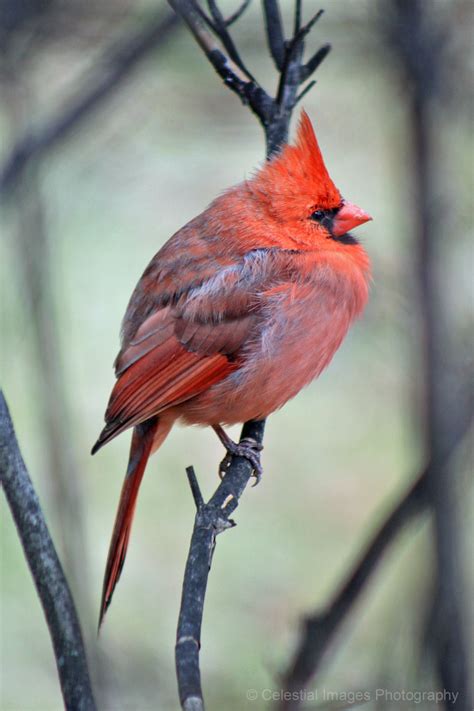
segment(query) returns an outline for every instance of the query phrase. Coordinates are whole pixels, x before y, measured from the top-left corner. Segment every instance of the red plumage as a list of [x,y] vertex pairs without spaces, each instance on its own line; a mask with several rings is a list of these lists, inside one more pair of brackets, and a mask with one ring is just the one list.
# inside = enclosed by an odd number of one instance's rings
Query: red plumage
[[161,445],[176,419],[191,424],[215,426],[262,418],[279,408],[325,368],[339,346],[353,320],[361,313],[368,297],[369,261],[365,251],[347,231],[371,218],[359,208],[343,200],[327,171],[309,119],[303,112],[295,145],[288,145],[250,179],[228,190],[173,236],[153,258],[133,292],[123,323],[122,346],[115,363],[117,380],[106,412],[106,425],[92,452],[126,429],[134,426],[130,459],[114,530],[104,582],[101,621],[108,606],[123,564],[139,485],[149,456]]

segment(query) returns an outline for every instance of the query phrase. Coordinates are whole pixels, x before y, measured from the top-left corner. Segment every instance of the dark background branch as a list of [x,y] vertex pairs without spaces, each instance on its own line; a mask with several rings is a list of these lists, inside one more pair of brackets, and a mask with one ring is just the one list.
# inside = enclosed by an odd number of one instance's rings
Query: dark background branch
[[[51,251],[55,248],[50,242],[47,217],[41,189],[39,166],[35,163],[26,171],[21,171],[16,180],[13,198],[8,205],[16,228],[11,243],[21,281],[21,289],[31,321],[30,335],[35,362],[40,365],[36,385],[38,394],[34,406],[36,415],[42,429],[45,444],[42,454],[42,464],[48,475],[53,514],[50,524],[58,523],[58,538],[61,542],[60,552],[67,577],[79,610],[91,604],[90,587],[89,553],[83,515],[83,480],[78,462],[77,442],[69,435],[73,431],[72,410],[60,345],[60,328],[58,324],[58,304],[54,294],[55,276],[52,267]],[[12,135],[25,133],[33,110],[30,87],[23,81],[21,69],[12,58],[5,73],[4,86],[7,95],[6,110]]]
[[438,137],[434,129],[435,117],[439,109],[438,103],[442,94],[449,34],[444,27],[436,26],[423,0],[391,0],[390,22],[386,27],[388,42],[396,58],[401,77],[408,86],[409,134],[412,162],[412,190],[414,225],[414,265],[417,288],[422,370],[420,376],[422,395],[419,429],[424,446],[432,461],[427,476],[428,497],[434,513],[434,548],[435,552],[433,628],[429,635],[440,688],[455,690],[460,695],[456,701],[448,700],[445,707],[468,711],[474,706],[471,694],[466,635],[465,580],[462,562],[461,523],[458,498],[455,491],[453,473],[443,454],[461,412],[470,412],[472,404],[472,378],[462,382],[460,388],[453,389],[454,376],[461,368],[458,349],[453,342],[452,319],[446,297],[446,285],[442,267],[447,228],[447,215],[453,206],[445,205],[442,213],[438,175],[444,170],[438,158]]
[[[0,474],[3,487],[43,609],[52,641],[65,706],[68,711],[94,711],[96,707],[93,697],[80,625],[70,591],[46,524],[39,501],[20,452],[10,415],[2,392],[0,390]],[[27,638],[27,626],[20,634]]]
[[[286,711],[299,708],[298,694],[292,694],[306,688],[311,680],[317,675],[324,657],[337,633],[349,614],[357,603],[383,560],[388,548],[404,528],[411,523],[416,516],[431,508],[430,493],[430,480],[433,475],[432,471],[433,463],[430,463],[383,521],[356,563],[346,576],[338,591],[328,605],[321,611],[317,611],[304,619],[300,636],[296,649],[286,669],[281,676],[282,688],[291,693],[292,698],[282,701],[280,707]],[[445,467],[473,423],[469,413],[463,413],[464,416],[453,433],[453,440],[448,443],[442,454],[442,463]],[[458,690],[458,685],[444,688]]]
[[165,15],[161,12],[148,22],[145,28],[136,34],[117,43],[105,52],[93,74],[84,81],[84,85],[68,103],[67,107],[42,126],[32,130],[18,140],[9,153],[0,170],[0,194],[11,188],[31,161],[38,158],[65,138],[112,94],[153,49],[166,40],[179,23],[173,12]]

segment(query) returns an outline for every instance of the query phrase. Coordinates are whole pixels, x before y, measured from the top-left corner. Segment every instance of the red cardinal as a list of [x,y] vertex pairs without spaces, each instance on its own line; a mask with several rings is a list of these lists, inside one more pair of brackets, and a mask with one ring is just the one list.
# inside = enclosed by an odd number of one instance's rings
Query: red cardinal
[[362,312],[368,297],[369,259],[349,230],[371,219],[363,210],[343,199],[328,174],[309,117],[303,112],[295,146],[288,145],[250,179],[226,191],[205,210],[176,233],[151,260],[133,293],[123,321],[121,349],[115,362],[116,381],[105,416],[106,425],[91,453],[125,430],[133,426],[130,456],[107,560],[100,615],[102,623],[124,563],[138,491],[149,456],[161,446],[175,422],[212,426],[228,451],[248,457],[259,477],[261,470],[258,452],[248,443],[234,445],[221,426],[264,418],[287,402],[328,365],[354,319]]

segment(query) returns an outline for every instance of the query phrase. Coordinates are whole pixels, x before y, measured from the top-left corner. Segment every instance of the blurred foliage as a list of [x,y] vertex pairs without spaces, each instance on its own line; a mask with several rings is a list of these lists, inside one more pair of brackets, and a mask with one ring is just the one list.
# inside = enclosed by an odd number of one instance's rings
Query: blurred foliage
[[[368,210],[375,220],[359,231],[373,262],[373,286],[369,307],[323,376],[268,421],[264,458],[265,476],[260,486],[246,492],[236,517],[239,527],[219,541],[214,559],[203,628],[202,670],[210,709],[240,710],[264,705],[246,700],[246,689],[278,688],[276,676],[292,647],[301,613],[324,603],[386,509],[422,465],[413,404],[417,389],[416,320],[413,313],[412,228],[408,145],[406,139],[406,88],[399,82],[377,28],[384,5],[373,0],[331,0],[313,41],[331,42],[335,48],[318,73],[318,84],[303,102],[315,125],[332,176],[344,195]],[[53,292],[71,416],[71,438],[82,480],[85,539],[94,611],[98,604],[105,557],[128,452],[128,434],[119,438],[93,459],[88,454],[100,428],[113,377],[111,365],[118,348],[119,325],[131,291],[149,260],[172,233],[205,207],[217,193],[248,175],[264,158],[263,135],[255,120],[221,84],[187,32],[181,29],[169,43],[150,57],[119,92],[40,165],[38,180],[49,245]],[[147,469],[124,574],[100,638],[95,638],[95,618],[84,600],[80,612],[94,663],[101,709],[177,709],[173,651],[181,581],[195,511],[183,468],[193,462],[205,493],[213,491],[222,450],[213,432],[189,429],[174,432]],[[382,684],[395,688],[431,688],[430,672],[418,664],[432,560],[427,521],[421,520],[403,534],[354,613],[326,668],[318,689],[373,689]],[[153,2],[30,2],[31,18],[23,24],[2,9],[0,20],[10,42],[3,45],[2,78],[5,98],[0,110],[0,142],[4,157],[18,132],[9,107],[11,67],[32,111],[26,119],[34,125],[60,107],[103,48],[123,32],[147,22]],[[443,262],[447,275],[446,292],[460,349],[470,340],[472,292],[472,135],[469,128],[470,2],[427,0],[430,10],[452,26],[452,63],[437,127],[443,167],[440,198],[450,211]],[[0,253],[2,382],[24,454],[60,553],[62,530],[52,503],[38,403],[42,374],[33,355],[31,317],[19,274],[16,213],[11,204],[2,212]],[[2,710],[54,710],[62,707],[54,661],[41,611],[7,507],[2,499]],[[274,80],[256,2],[234,31],[249,66],[265,85]],[[457,470],[468,472],[469,452],[457,456]],[[468,506],[463,503],[465,531],[473,530]],[[466,477],[457,479],[460,497],[466,496]],[[466,534],[465,558],[472,543]]]

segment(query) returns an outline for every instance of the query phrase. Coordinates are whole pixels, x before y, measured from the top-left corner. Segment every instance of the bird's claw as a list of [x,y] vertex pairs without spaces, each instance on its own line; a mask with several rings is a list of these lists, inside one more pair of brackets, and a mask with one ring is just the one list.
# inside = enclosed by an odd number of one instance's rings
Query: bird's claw
[[219,477],[222,479],[225,475],[230,464],[232,456],[240,456],[248,460],[251,464],[253,468],[252,476],[256,478],[253,487],[260,483],[263,473],[263,468],[260,459],[260,453],[263,449],[263,445],[250,438],[244,438],[238,443],[231,441],[224,443],[228,452],[220,464],[219,469]]

